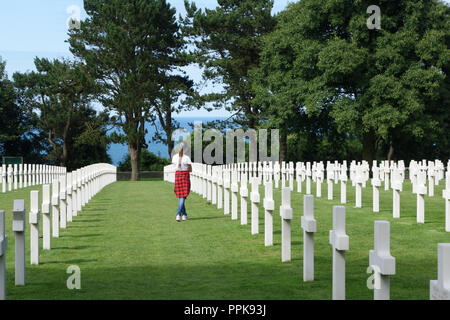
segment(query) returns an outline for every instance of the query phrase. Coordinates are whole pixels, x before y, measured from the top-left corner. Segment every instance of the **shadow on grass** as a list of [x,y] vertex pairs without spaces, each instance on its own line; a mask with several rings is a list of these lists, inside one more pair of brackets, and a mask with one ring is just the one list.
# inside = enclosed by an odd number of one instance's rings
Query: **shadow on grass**
[[91,248],[95,247],[97,246],[76,246],[72,247],[68,246],[63,246],[65,247],[56,247],[51,249],[54,250],[68,250],[72,249],[75,250],[79,250]]
[[43,265],[50,264],[69,264],[84,263],[91,262],[95,262],[99,261],[96,259],[71,259],[73,260],[69,260],[51,261],[41,262],[39,263]]
[[103,235],[101,234],[85,234],[75,235],[67,234],[69,235],[64,235],[64,237],[68,237],[81,238],[96,237],[99,237]]
[[192,218],[190,217],[187,219],[192,220],[201,220],[218,219],[223,219],[227,217],[228,216],[213,216],[211,217],[196,217]]

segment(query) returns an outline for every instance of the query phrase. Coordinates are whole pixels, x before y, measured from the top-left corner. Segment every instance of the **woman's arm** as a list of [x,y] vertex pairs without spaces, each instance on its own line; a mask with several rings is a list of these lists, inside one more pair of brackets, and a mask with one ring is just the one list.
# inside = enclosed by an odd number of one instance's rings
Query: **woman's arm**
[[192,172],[192,166],[190,163],[188,166],[188,171],[191,172]]

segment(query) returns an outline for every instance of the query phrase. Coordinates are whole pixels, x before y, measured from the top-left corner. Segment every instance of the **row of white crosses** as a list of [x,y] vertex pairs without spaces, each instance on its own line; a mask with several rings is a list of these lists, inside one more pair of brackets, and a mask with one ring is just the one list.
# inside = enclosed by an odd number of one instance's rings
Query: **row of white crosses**
[[[88,166],[66,174],[59,174],[52,179],[51,184],[45,183],[42,187],[43,191],[41,210],[39,204],[39,190],[31,190],[30,195],[29,222],[30,226],[30,264],[39,265],[39,227],[41,212],[43,216],[43,250],[51,250],[51,237],[59,238],[59,229],[65,229],[68,222],[72,222],[72,217],[77,215],[93,196],[99,192],[106,186],[116,181],[117,170],[115,166],[101,163]],[[12,229],[15,235],[15,286],[22,286],[26,285],[25,276],[25,248],[26,214],[25,200],[14,200]],[[5,212],[0,210],[0,300],[4,300],[6,296],[6,279],[5,254],[7,247],[7,239],[5,231]],[[50,217],[50,207],[52,215]]]
[[[217,166],[213,167],[200,164],[193,164],[192,178],[194,191],[200,194],[205,194],[205,185],[202,181],[213,181],[212,190],[217,190],[217,208],[222,209],[221,195],[223,186],[223,204],[224,214],[230,214],[230,201],[229,192],[232,191],[231,204],[231,215],[233,220],[238,220],[237,201],[237,193],[241,198],[241,224],[247,224],[247,200],[249,196],[248,179],[251,184],[250,198],[251,202],[251,234],[259,234],[259,206],[260,202],[259,187],[263,182],[265,192],[263,201],[264,215],[264,246],[273,246],[273,213],[274,209],[272,172],[276,185],[281,173],[281,184],[282,197],[279,209],[281,220],[281,262],[291,261],[291,221],[293,217],[293,211],[290,202],[291,185],[283,187],[285,181],[290,179],[288,170],[283,170],[278,163],[274,163],[274,170],[270,172],[270,165],[263,164],[262,168],[263,178],[259,179],[256,170],[253,174],[245,168],[257,168],[251,164],[245,164]],[[395,274],[395,258],[390,255],[390,225],[388,221],[374,221],[374,250],[369,251],[369,270],[374,271],[374,300],[386,300],[390,298],[390,276]],[[333,264],[332,297],[337,300],[345,298],[345,251],[349,251],[349,238],[345,230],[345,206],[333,206],[333,228],[330,232],[329,240],[333,250]],[[303,281],[314,281],[314,234],[317,230],[316,222],[314,218],[314,197],[308,193],[304,198],[304,213],[301,219],[301,226],[304,232],[303,251]],[[389,164],[389,170],[385,170],[388,166],[388,162],[382,163],[379,168],[374,161],[372,185],[374,190],[374,200],[379,198],[378,188],[383,180],[392,187],[394,194],[394,217],[399,217],[399,210],[400,204],[399,195],[405,175],[405,169],[402,162]],[[439,244],[439,280],[430,282],[430,298],[449,298],[450,278],[449,272],[450,256],[445,249],[448,244]],[[327,164],[327,184],[341,182],[341,202],[346,203],[347,166],[345,162],[341,165],[336,162]],[[323,178],[323,166],[319,163],[313,163],[312,168],[310,163],[296,163],[296,177],[297,183],[310,179],[320,183]],[[363,188],[369,178],[369,167],[367,162],[358,163],[352,162],[350,172],[351,180],[355,187]],[[379,209],[379,204],[374,201],[373,207],[375,212]],[[287,178],[283,179],[282,174],[288,174]],[[297,191],[301,193],[301,187],[297,187]],[[315,191],[320,196],[320,188]],[[284,168],[293,168],[290,165]],[[213,188],[216,183],[217,189]],[[238,185],[240,180],[240,190]]]
[[45,184],[58,177],[64,174],[66,169],[63,167],[54,166],[38,164],[8,164],[10,165],[3,164],[0,168],[0,181],[2,185],[2,193],[10,192],[16,190],[32,186]]

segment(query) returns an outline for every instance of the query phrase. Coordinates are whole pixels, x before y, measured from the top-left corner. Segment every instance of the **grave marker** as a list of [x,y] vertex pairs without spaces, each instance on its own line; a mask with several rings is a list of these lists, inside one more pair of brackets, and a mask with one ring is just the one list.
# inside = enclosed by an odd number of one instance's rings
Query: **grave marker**
[[390,223],[387,221],[375,221],[374,226],[374,250],[370,250],[369,255],[369,264],[375,272],[375,277],[374,300],[390,300],[390,275],[395,275],[395,258],[390,255]]
[[311,168],[311,164],[312,163],[308,162],[306,164],[306,194],[311,194],[311,177],[312,173]]
[[329,237],[329,241],[333,248],[332,285],[332,300],[345,300],[345,251],[349,250],[349,238],[345,230],[345,206],[333,206],[333,230],[330,230]]
[[333,183],[335,178],[335,174],[334,165],[328,162],[327,165],[327,197],[328,200],[333,200]]
[[273,244],[273,214],[275,203],[274,205],[273,194],[273,185],[272,181],[270,181],[265,183],[265,195],[264,199],[265,219],[265,246],[272,246]]
[[68,173],[67,174],[67,182],[66,186],[67,198],[67,209],[66,207],[67,215],[67,222],[72,222],[72,179],[72,173],[70,172]]
[[224,214],[226,215],[230,214],[230,173],[228,169],[225,169],[223,173],[224,173],[224,197]]
[[13,215],[13,224],[12,229],[15,235],[15,286],[25,286],[25,229],[26,219],[25,200],[14,200]]
[[4,210],[0,210],[0,300],[5,300],[6,298],[6,254],[8,239],[5,230],[5,212]]
[[438,243],[438,280],[430,280],[430,300],[450,300],[450,243]]
[[259,205],[260,199],[259,190],[259,186],[258,182],[256,178],[252,178],[251,182],[252,188],[250,196],[251,204],[251,234],[255,234],[259,233]]
[[421,170],[419,170],[417,174],[417,184],[415,190],[416,188],[417,198],[417,209],[416,213],[417,219],[417,223],[424,223],[424,209],[425,205],[424,201],[424,197],[427,192],[426,183],[426,172]]
[[303,230],[303,281],[314,281],[314,234],[317,230],[316,221],[314,218],[314,197],[311,195],[304,195],[303,210],[304,214],[301,218],[301,226]]
[[43,229],[42,227],[43,235],[43,249],[46,250],[50,250],[51,248],[51,239],[50,235],[51,231],[50,206],[50,199],[51,201],[50,194],[50,185],[46,183],[43,187],[42,207],[43,221]]
[[5,164],[2,164],[2,193],[6,193],[7,177],[7,168]]
[[37,265],[39,264],[39,223],[40,219],[39,200],[39,191],[33,190],[30,195],[30,210],[29,214],[30,232],[30,263]]
[[282,203],[280,207],[280,214],[282,221],[281,238],[282,236],[282,262],[291,261],[291,221],[293,217],[293,211],[291,207],[290,194],[290,189],[285,187],[282,190]]
[[373,212],[379,212],[379,189],[377,188],[381,187],[380,173],[380,169],[377,167],[373,166],[372,168],[373,176],[371,183],[372,183],[373,191]]
[[52,203],[51,201],[52,207],[52,236],[58,238],[59,236],[59,187],[59,183],[58,179],[53,179],[52,188]]
[[396,168],[395,167],[392,173],[392,181],[391,183],[393,191],[393,218],[400,218],[400,191],[402,191],[402,183],[400,170]]
[[241,198],[241,225],[245,225],[247,224],[248,214],[247,204],[248,192],[248,188],[247,175],[244,171],[241,176],[240,194]]
[[239,188],[237,178],[238,173],[235,169],[232,172],[232,180],[231,187],[232,197],[231,202],[232,208],[231,206],[232,212],[231,219],[233,220],[237,220],[238,218],[238,196]]
[[442,192],[443,197],[445,200],[445,228],[446,232],[450,232],[450,171],[446,171],[446,187]]
[[67,196],[66,188],[67,182],[66,175],[64,174],[59,177],[60,185],[60,191],[59,196],[60,204],[59,202],[60,210],[60,228],[65,229],[67,225],[67,209],[66,194]]
[[274,165],[273,171],[274,173],[275,188],[277,188],[277,190],[279,186],[280,174],[280,165],[278,161],[276,161]]
[[18,168],[17,164],[14,164],[13,167],[14,168],[13,175],[14,175],[13,178],[14,184],[13,182],[14,190],[16,190],[18,189],[18,177],[19,175]]
[[348,178],[347,173],[347,166],[345,160],[344,163],[341,167],[340,174],[341,186],[340,190],[341,200],[341,204],[345,204],[346,202],[346,186]]

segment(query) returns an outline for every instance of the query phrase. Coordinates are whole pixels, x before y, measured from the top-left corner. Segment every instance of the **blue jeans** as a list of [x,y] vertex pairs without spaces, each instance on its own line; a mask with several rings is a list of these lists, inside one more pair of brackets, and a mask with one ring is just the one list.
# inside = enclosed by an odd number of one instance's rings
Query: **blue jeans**
[[185,199],[187,198],[179,198],[179,203],[177,213],[177,215],[181,216],[182,215],[188,216],[187,215],[185,207]]

